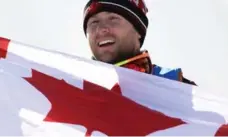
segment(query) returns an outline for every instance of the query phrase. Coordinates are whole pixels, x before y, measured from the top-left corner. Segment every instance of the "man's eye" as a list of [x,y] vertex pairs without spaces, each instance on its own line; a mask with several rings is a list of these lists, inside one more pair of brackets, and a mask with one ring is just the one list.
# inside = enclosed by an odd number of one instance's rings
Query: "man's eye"
[[92,21],[90,24],[93,25],[98,23],[100,21],[97,20]]
[[115,21],[119,20],[119,18],[114,16],[113,16],[109,18],[111,19],[109,20]]

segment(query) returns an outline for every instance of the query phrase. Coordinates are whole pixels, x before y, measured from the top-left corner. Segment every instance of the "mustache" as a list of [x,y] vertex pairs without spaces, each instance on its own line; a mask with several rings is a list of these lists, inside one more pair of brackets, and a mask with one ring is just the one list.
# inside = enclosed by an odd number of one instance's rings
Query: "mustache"
[[115,38],[115,35],[114,35],[110,33],[106,33],[106,34],[99,35],[99,34],[95,36],[95,39],[108,38]]

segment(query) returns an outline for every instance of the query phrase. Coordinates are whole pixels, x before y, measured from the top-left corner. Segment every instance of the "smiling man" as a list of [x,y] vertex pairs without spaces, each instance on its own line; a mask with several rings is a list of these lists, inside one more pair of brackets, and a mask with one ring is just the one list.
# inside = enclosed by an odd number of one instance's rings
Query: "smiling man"
[[84,30],[89,42],[90,48],[93,54],[93,59],[123,67],[150,74],[170,79],[179,81],[190,84],[195,84],[195,83],[183,77],[181,68],[175,69],[169,69],[161,67],[152,63],[149,55],[147,51],[141,51],[142,46],[146,35],[147,29],[149,23],[148,19],[146,15],[148,10],[144,1],[142,0],[90,0],[86,5],[84,11],[84,25],[83,23]]

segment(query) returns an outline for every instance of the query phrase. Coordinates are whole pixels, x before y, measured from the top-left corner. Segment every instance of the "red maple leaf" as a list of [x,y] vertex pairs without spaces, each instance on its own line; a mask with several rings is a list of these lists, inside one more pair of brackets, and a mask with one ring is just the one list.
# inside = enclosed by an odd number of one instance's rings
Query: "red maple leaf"
[[5,58],[7,54],[7,51],[10,40],[3,38],[0,37],[0,59],[3,58]]
[[215,136],[228,136],[228,125],[226,124],[225,124],[221,126],[216,133]]
[[83,90],[82,90],[67,83],[63,80],[59,80],[50,76],[44,74],[34,70],[33,69],[31,78],[25,78],[28,82],[38,89],[44,96],[46,96],[51,103],[52,107],[50,111],[44,120],[44,121],[65,123],[81,125],[87,128],[87,135],[91,135],[92,131],[98,131],[103,133],[109,136],[144,136],[157,131],[166,129],[180,125],[186,123],[181,120],[176,118],[173,118],[159,112],[155,111],[136,103],[133,101],[119,94],[121,92],[118,84],[113,87],[112,90],[110,90],[84,80]]

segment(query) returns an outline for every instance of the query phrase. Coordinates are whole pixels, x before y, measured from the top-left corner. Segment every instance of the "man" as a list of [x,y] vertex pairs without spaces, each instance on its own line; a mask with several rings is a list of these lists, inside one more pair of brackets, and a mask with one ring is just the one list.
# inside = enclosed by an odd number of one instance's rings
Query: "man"
[[195,84],[195,83],[183,77],[181,69],[167,69],[151,63],[149,55],[147,51],[141,51],[142,46],[146,35],[147,29],[149,22],[146,14],[148,10],[143,0],[90,0],[86,5],[84,11],[84,20],[83,25],[85,33],[88,39],[91,50],[93,54],[93,59],[123,67],[150,74],[170,79],[179,81],[190,84]]

